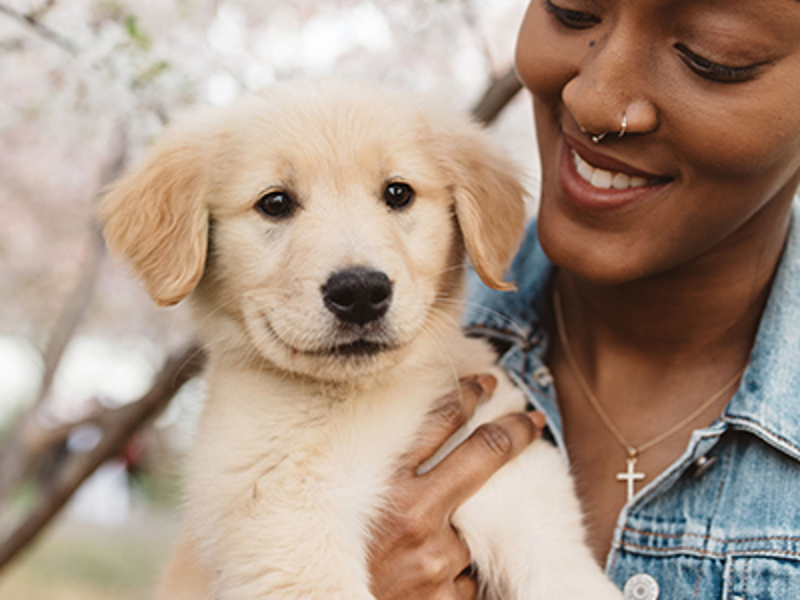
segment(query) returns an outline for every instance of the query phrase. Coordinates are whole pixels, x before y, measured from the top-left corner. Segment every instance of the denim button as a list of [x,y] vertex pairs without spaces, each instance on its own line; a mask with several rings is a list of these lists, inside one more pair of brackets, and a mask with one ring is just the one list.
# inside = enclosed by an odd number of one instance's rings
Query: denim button
[[552,376],[549,370],[546,366],[540,366],[532,373],[532,377],[536,384],[542,388],[546,388],[552,384],[553,380]]
[[656,580],[648,574],[641,573],[633,576],[626,582],[624,589],[624,600],[657,600],[660,592],[659,586]]
[[717,456],[711,456],[703,455],[694,460],[692,464],[692,476],[695,478],[699,478],[709,470],[717,461]]

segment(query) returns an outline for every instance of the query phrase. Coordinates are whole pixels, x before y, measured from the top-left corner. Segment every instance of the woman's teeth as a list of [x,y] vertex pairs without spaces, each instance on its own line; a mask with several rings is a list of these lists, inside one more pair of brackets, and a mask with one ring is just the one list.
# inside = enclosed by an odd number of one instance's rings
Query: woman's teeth
[[622,190],[632,188],[645,187],[648,183],[648,179],[637,176],[631,176],[624,173],[608,171],[594,167],[581,158],[577,151],[571,150],[572,155],[576,169],[580,177],[596,188],[607,189],[613,188]]

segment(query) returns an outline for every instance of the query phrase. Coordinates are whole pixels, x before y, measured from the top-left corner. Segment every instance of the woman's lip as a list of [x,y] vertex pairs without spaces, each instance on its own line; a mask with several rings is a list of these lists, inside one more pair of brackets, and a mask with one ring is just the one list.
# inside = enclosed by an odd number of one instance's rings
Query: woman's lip
[[569,147],[576,152],[588,163],[593,167],[605,170],[624,173],[630,176],[635,176],[647,179],[660,180],[665,180],[670,179],[662,175],[658,175],[641,170],[621,161],[605,155],[583,145],[576,139],[565,133],[564,138]]
[[[563,137],[559,165],[559,175],[560,187],[571,204],[580,209],[594,213],[602,213],[634,207],[643,203],[662,190],[672,180],[650,176],[645,173],[645,177],[654,182],[638,187],[630,187],[625,189],[605,188],[593,186],[578,173],[572,154],[574,150]],[[633,171],[632,175],[639,176],[640,171]]]

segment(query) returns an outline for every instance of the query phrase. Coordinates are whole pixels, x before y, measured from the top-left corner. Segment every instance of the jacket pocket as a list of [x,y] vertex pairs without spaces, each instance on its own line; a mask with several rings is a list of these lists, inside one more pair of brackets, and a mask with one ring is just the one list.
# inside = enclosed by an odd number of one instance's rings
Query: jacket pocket
[[795,553],[772,557],[739,555],[729,556],[726,560],[724,577],[723,600],[779,600],[800,599],[800,561]]

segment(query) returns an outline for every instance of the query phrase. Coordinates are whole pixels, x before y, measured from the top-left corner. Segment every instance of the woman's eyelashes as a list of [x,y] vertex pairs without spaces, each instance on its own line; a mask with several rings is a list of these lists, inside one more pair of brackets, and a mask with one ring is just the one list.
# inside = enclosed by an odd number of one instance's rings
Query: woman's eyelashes
[[546,11],[551,14],[563,25],[572,29],[587,29],[599,23],[601,19],[590,13],[564,8],[556,5],[550,0],[544,0],[544,7]]
[[740,67],[736,67],[719,64],[709,60],[689,50],[685,45],[679,43],[674,45],[680,56],[689,68],[703,78],[713,81],[723,83],[735,83],[747,81],[753,79],[757,75],[760,68],[767,63],[762,62]]
[[[748,81],[756,77],[760,69],[767,62],[761,62],[743,66],[730,66],[717,63],[705,58],[690,50],[683,43],[675,43],[674,47],[685,64],[697,75],[707,80],[720,83],[735,83]],[[601,22],[601,18],[591,13],[562,7],[555,4],[550,0],[543,0],[544,7],[547,13],[552,14],[560,24],[570,29],[580,30],[588,29]]]

